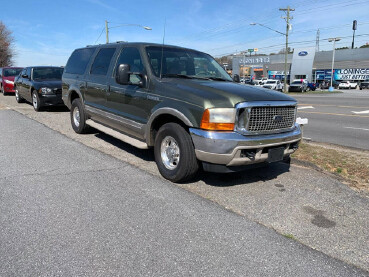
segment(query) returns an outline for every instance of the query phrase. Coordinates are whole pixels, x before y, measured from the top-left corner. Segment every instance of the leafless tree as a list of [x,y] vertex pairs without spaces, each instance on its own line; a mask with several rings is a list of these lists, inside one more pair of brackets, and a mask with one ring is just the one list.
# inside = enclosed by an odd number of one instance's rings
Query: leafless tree
[[12,34],[12,32],[4,25],[2,21],[0,21],[0,67],[9,66],[13,65],[12,64],[13,52],[13,44],[14,40]]

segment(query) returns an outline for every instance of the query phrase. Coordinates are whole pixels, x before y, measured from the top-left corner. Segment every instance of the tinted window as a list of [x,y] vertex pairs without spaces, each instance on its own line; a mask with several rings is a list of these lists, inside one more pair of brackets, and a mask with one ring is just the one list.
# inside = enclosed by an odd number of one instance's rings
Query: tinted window
[[19,75],[19,73],[23,70],[20,68],[7,68],[9,69],[4,69],[4,77],[15,76]]
[[116,49],[114,48],[104,48],[99,51],[99,52],[96,57],[91,68],[90,74],[100,75],[105,75],[107,74],[110,63]]
[[66,73],[77,74],[83,74],[91,57],[95,50],[95,48],[85,48],[83,49],[79,49],[74,51],[68,61],[65,70]]
[[32,77],[31,76],[31,68],[26,68],[26,73],[24,74],[28,75],[28,78]]
[[179,74],[197,78],[221,78],[230,81],[232,80],[226,71],[210,56],[204,53],[182,48],[175,48],[151,46],[146,48],[149,61],[155,76],[172,77]]
[[[128,47],[123,49],[119,57],[117,63],[117,67],[121,64],[128,64],[130,67],[130,71],[133,72],[142,72],[144,68],[142,61],[141,56],[138,49],[133,47]],[[130,82],[135,83],[139,82],[140,81],[140,77],[138,75],[132,74],[130,76]]]
[[33,71],[33,79],[54,79],[61,80],[62,75],[63,71],[63,68],[51,67],[42,67],[38,68],[34,68]]

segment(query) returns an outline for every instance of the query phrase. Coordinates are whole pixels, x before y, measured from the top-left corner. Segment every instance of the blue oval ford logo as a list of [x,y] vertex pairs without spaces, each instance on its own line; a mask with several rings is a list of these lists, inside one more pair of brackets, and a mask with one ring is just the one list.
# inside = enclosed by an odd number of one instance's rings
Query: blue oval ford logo
[[283,120],[283,116],[281,115],[276,115],[273,117],[273,121],[277,123],[284,121]]
[[304,56],[308,55],[308,52],[306,51],[302,51],[297,54],[300,56]]

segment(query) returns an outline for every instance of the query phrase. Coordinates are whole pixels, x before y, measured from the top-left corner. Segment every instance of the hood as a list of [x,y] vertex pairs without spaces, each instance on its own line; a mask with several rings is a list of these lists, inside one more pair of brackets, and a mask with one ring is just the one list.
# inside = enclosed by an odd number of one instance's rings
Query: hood
[[60,80],[34,80],[34,86],[39,88],[43,87],[56,88],[61,89],[62,87],[62,81]]
[[5,80],[8,80],[14,82],[14,80],[16,76],[6,76],[8,77],[3,76],[4,81]]
[[215,81],[188,79],[171,79],[164,79],[160,82],[160,86],[162,86],[161,92],[165,92],[169,93],[171,97],[176,96],[174,97],[194,104],[201,105],[206,108],[215,107],[233,107],[238,103],[242,102],[263,101],[296,101],[295,99],[282,93],[258,87],[231,82]]

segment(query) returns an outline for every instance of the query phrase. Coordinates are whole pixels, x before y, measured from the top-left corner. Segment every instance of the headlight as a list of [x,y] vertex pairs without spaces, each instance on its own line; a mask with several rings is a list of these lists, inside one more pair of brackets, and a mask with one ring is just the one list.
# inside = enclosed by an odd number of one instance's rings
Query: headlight
[[5,80],[4,79],[5,83],[10,84],[14,84],[14,82],[6,79]]
[[52,92],[52,89],[51,88],[43,87],[44,88],[40,88],[39,91],[39,92],[43,94],[47,94]]
[[201,129],[209,130],[232,131],[234,130],[235,118],[236,110],[233,108],[212,108],[210,109],[206,109],[203,114],[200,126]]

